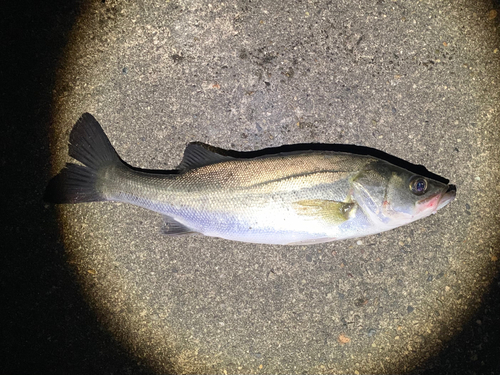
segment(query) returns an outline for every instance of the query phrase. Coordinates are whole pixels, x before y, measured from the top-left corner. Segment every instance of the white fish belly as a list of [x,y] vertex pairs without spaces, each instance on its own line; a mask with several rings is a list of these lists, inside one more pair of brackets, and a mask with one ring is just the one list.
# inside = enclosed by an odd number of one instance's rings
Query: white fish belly
[[193,230],[207,236],[217,237],[237,241],[268,244],[311,244],[364,236],[382,231],[373,225],[360,209],[351,218],[340,224],[334,225],[318,217],[309,217],[297,214],[290,208],[255,209],[248,212],[233,214],[192,210],[180,212],[168,212],[167,214]]

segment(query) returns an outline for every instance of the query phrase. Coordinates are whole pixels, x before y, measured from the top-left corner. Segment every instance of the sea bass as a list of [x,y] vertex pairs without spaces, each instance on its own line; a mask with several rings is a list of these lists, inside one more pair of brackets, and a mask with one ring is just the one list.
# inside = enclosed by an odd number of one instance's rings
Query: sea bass
[[45,197],[48,201],[56,203],[72,203],[110,201],[130,203],[162,214],[165,219],[164,233],[171,235],[180,235],[197,232],[204,235],[245,242],[283,245],[312,244],[371,235],[398,227],[433,214],[455,198],[456,187],[418,175],[380,159],[369,156],[330,151],[305,151],[274,154],[250,158],[239,158],[218,154],[197,143],[188,144],[181,163],[176,171],[154,173],[131,167],[121,160],[99,124],[92,115],[85,113],[75,124],[70,135],[69,155],[85,165],[69,164],[49,182]]

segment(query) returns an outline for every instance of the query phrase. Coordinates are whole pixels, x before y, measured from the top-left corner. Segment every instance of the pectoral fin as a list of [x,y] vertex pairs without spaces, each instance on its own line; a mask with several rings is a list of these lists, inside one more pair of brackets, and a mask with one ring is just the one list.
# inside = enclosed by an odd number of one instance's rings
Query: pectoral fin
[[342,223],[349,219],[350,214],[356,206],[356,203],[341,202],[329,200],[314,199],[312,200],[302,200],[293,203],[293,207],[298,214],[308,216],[321,218],[335,225],[341,224]]

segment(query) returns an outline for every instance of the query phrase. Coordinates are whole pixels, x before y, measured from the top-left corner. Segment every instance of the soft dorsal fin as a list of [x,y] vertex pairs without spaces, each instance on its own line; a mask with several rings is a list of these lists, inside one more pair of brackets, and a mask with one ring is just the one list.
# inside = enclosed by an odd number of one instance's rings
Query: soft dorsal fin
[[198,143],[189,143],[185,149],[182,161],[178,167],[179,170],[184,171],[208,165],[230,160],[234,159],[234,158],[220,154],[210,150],[204,146]]

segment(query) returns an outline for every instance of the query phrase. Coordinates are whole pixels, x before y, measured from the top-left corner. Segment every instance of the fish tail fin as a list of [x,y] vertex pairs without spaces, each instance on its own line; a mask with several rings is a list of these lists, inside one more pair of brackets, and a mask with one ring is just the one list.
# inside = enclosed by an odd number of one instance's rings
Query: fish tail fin
[[69,163],[66,166],[60,173],[51,179],[45,192],[44,199],[49,202],[56,203],[79,203],[88,202],[105,201],[106,199],[96,188],[96,184],[98,176],[98,172],[102,167],[117,164],[124,164],[114,149],[99,123],[92,115],[85,113],[80,118],[74,126],[70,134],[69,155],[84,164],[85,166]]
[[61,170],[59,174],[54,177],[50,180],[44,195],[44,200],[51,203],[77,203],[102,201],[106,200],[95,188],[96,185],[97,175],[91,168],[71,163],[67,163],[65,168]]

